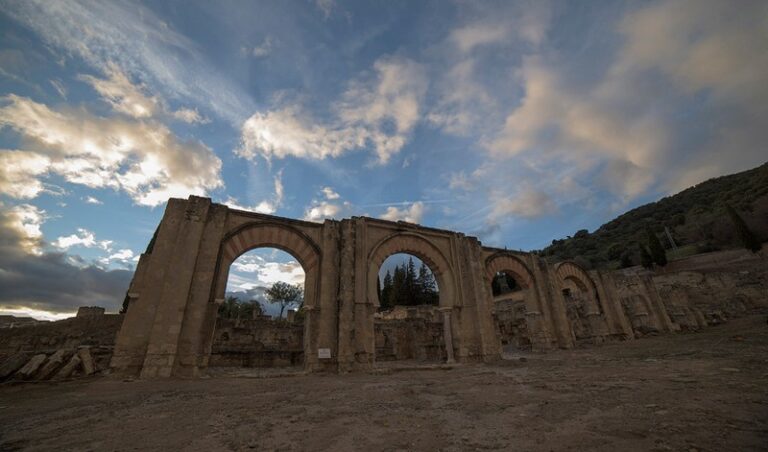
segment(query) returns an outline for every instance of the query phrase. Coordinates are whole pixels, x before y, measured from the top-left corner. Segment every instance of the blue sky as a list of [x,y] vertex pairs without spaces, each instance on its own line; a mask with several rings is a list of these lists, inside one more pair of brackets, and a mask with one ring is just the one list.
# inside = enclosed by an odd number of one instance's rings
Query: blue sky
[[712,177],[753,167],[764,162],[768,111],[768,5],[761,1],[674,0],[662,1],[349,2],[337,0],[256,2],[105,2],[1,0],[0,5],[0,241],[0,312],[68,315],[81,304],[119,305],[136,261],[160,219],[166,198],[199,194],[233,206],[313,221],[359,215],[410,221],[477,236],[485,245],[536,250],[583,227],[591,230],[628,209]]

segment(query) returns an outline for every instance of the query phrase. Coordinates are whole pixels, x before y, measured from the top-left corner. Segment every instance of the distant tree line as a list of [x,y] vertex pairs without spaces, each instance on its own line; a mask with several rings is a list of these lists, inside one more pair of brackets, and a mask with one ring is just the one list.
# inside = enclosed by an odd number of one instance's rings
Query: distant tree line
[[439,301],[439,296],[434,276],[423,261],[417,272],[413,259],[409,258],[408,262],[394,268],[394,274],[388,270],[383,279],[383,283],[379,283],[380,310],[386,310],[398,305],[412,306],[426,304],[437,305]]

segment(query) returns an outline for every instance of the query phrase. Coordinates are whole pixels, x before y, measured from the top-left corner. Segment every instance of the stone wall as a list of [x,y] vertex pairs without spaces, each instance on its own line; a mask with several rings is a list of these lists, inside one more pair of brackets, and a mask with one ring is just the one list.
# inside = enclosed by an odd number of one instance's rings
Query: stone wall
[[446,360],[446,353],[442,321],[432,321],[426,318],[404,318],[393,320],[376,320],[374,325],[376,350],[376,362],[403,360],[430,361],[442,362]]
[[303,323],[291,323],[286,321],[265,319],[245,320],[223,319],[217,319],[209,367],[285,367],[301,365],[303,361],[303,347],[304,327]]
[[70,378],[74,376],[84,376],[108,370],[115,342],[116,335],[122,323],[123,316],[118,314],[107,314],[76,317],[17,328],[0,329],[0,379],[44,380],[55,378]]

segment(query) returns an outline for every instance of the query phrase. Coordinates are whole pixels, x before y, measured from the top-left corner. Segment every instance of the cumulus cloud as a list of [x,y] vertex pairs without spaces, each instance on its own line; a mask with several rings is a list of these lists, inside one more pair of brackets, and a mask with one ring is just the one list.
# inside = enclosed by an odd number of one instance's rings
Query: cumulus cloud
[[412,203],[409,207],[405,207],[401,209],[394,206],[387,207],[386,212],[379,217],[389,221],[403,221],[416,224],[420,223],[424,212],[424,203],[420,201]]
[[314,201],[312,205],[308,207],[305,211],[303,219],[309,221],[319,222],[325,219],[335,219],[339,218],[341,213],[344,209],[344,205],[338,203],[334,203],[326,201]]
[[108,240],[96,240],[94,233],[83,228],[78,228],[76,234],[72,234],[68,236],[61,236],[51,243],[54,247],[61,249],[66,250],[72,247],[79,246],[89,248],[97,247],[106,250],[110,249],[112,241]]
[[[768,52],[763,44],[768,38],[765,28],[758,25],[765,15],[758,2],[746,2],[738,9],[721,2],[692,2],[683,0],[654,3],[628,13],[618,30],[626,38],[614,61],[594,84],[585,87],[566,82],[562,75],[567,72],[556,59],[534,56],[527,57],[518,73],[525,85],[525,96],[519,107],[508,116],[501,132],[487,145],[496,157],[527,155],[543,163],[557,159],[581,168],[583,172],[599,171],[597,180],[621,196],[632,199],[659,183],[671,189],[680,188],[681,179],[687,184],[698,182],[703,178],[756,165],[764,160],[759,151],[768,136],[759,123],[768,111],[764,87],[768,81]],[[714,125],[710,130],[697,130],[700,136],[693,141],[686,134],[690,127],[676,127],[682,114],[694,114]],[[708,99],[694,113],[681,111],[695,95]],[[727,109],[730,113],[724,116],[715,112]],[[728,149],[728,158],[724,158],[723,149]],[[693,172],[696,178],[686,177]]]
[[31,152],[14,150],[0,150],[0,192],[14,198],[23,199],[29,199],[34,198],[44,191],[44,187],[40,177],[46,174],[50,165],[50,159],[46,156]]
[[[202,195],[222,185],[220,177],[221,162],[207,146],[197,141],[182,142],[164,125],[153,122],[96,117],[83,110],[60,112],[27,98],[11,95],[2,98],[3,105],[0,109],[0,125],[15,129],[30,145],[23,155],[15,155],[14,159],[27,162],[19,182],[48,173],[57,173],[69,182],[95,188],[108,187],[125,191],[137,204],[153,206],[166,202],[169,197],[186,197],[191,194]],[[27,196],[39,193],[37,189],[25,190],[13,183],[8,192]],[[8,176],[0,179],[3,188],[8,184]]]
[[158,107],[159,101],[157,97],[150,97],[144,94],[144,89],[140,86],[135,86],[114,64],[110,64],[106,68],[107,79],[101,79],[88,75],[81,75],[81,78],[88,83],[111,105],[114,110],[128,115],[135,118],[147,118],[154,115]]
[[41,226],[46,218],[45,211],[40,209],[35,206],[27,204],[23,204],[14,206],[6,206],[0,203],[1,211],[6,211],[0,215],[3,242],[0,244],[4,253],[10,253],[21,252],[26,254],[37,255],[42,254],[43,240],[43,235],[41,231]]
[[84,199],[85,202],[89,204],[100,205],[104,204],[103,203],[103,202],[96,198],[92,196],[86,196]]
[[335,200],[337,199],[341,196],[330,187],[325,187],[321,190],[326,199],[331,200]]
[[119,270],[107,271],[91,265],[73,265],[69,256],[63,253],[51,253],[41,251],[44,244],[40,227],[44,220],[45,212],[28,204],[0,208],[0,309],[5,311],[24,310],[40,315],[54,313],[73,313],[79,306],[100,305],[113,312],[119,309],[131,276],[131,271]]
[[419,118],[420,107],[427,85],[423,68],[415,62],[402,58],[383,57],[374,63],[374,77],[352,81],[341,97],[332,107],[334,116],[333,120],[323,126],[297,106],[289,106],[262,113],[256,112],[242,126],[241,145],[237,152],[242,157],[251,159],[257,156],[283,158],[289,156],[311,159],[323,159],[329,157],[336,157],[353,150],[372,147],[380,163],[385,163],[404,146]]

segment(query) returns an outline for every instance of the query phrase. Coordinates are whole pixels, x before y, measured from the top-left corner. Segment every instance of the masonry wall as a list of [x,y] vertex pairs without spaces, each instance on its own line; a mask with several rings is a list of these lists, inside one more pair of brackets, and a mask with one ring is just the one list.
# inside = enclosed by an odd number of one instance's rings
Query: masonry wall
[[[375,317],[379,307],[376,287],[379,265],[393,253],[412,253],[433,269],[440,290],[439,321],[441,325],[442,339],[446,361],[468,362],[499,360],[503,344],[543,351],[615,340],[630,340],[647,334],[698,328],[766,304],[766,265],[764,257],[734,253],[675,262],[662,271],[651,273],[636,269],[619,272],[588,271],[571,262],[550,264],[534,254],[483,247],[477,239],[463,234],[406,223],[359,217],[319,224],[235,210],[195,196],[186,200],[170,199],[152,245],[141,257],[128,292],[129,308],[116,340],[112,367],[117,371],[146,377],[195,376],[223,355],[214,353],[217,307],[223,299],[230,264],[242,253],[259,246],[277,247],[290,253],[300,262],[306,273],[304,328],[301,347],[305,370],[342,372],[369,369],[383,356],[426,356],[430,354],[383,346],[385,329],[401,344],[408,336],[404,326],[378,327]],[[512,271],[525,285],[525,295],[513,306],[498,305],[491,294],[493,271]],[[417,340],[427,344],[436,328],[430,325],[415,326]],[[252,359],[257,364],[268,360]]]
[[303,345],[304,325],[300,323],[291,323],[266,319],[254,320],[217,319],[215,332],[209,366],[214,367],[289,367],[302,365],[304,352]]

